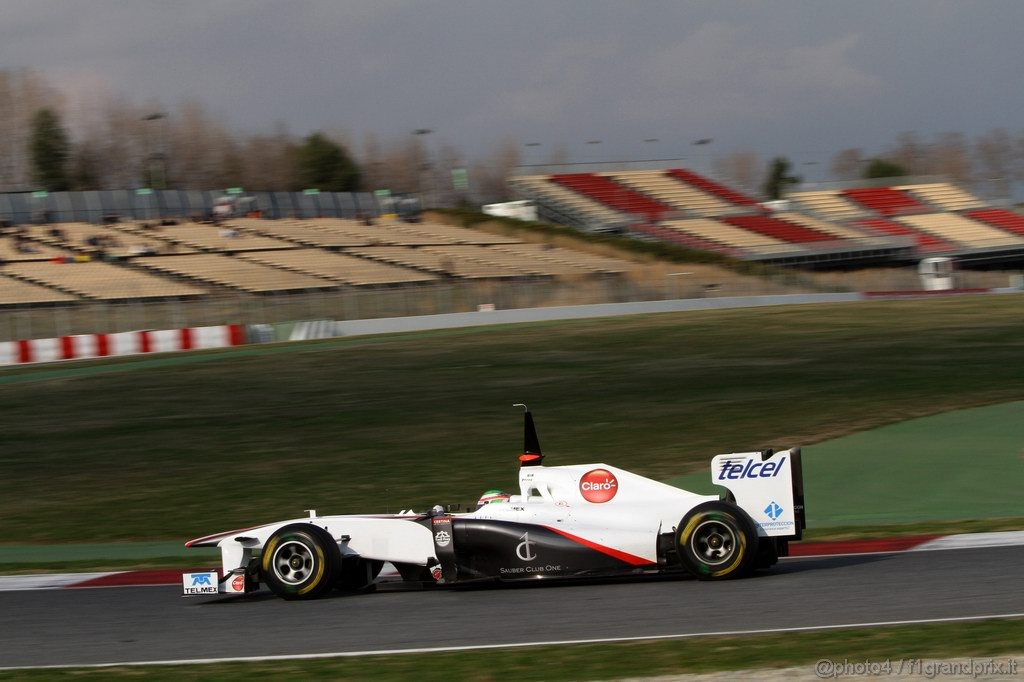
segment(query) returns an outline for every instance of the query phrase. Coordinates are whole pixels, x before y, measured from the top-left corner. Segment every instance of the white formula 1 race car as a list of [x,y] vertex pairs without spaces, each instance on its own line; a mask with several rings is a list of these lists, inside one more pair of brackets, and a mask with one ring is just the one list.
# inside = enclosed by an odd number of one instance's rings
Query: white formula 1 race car
[[183,574],[184,594],[244,594],[258,589],[262,582],[284,599],[313,599],[333,590],[359,591],[371,588],[385,562],[393,564],[404,581],[435,585],[457,585],[477,581],[506,581],[621,576],[657,573],[688,573],[703,581],[735,578],[772,565],[788,553],[788,540],[799,540],[805,527],[800,449],[724,454],[712,459],[712,481],[729,491],[724,498],[691,493],[605,464],[545,466],[531,414],[525,411],[525,450],[520,457],[519,494],[488,491],[473,511],[456,513],[439,506],[426,513],[320,516],[310,510],[309,516],[190,540],[186,547],[220,547],[222,554],[222,570]]

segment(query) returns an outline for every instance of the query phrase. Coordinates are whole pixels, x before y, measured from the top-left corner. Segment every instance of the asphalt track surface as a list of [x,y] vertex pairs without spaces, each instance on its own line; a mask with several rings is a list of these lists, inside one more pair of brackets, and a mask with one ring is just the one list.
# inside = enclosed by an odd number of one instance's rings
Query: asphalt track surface
[[786,559],[771,571],[746,580],[710,583],[679,579],[441,590],[379,590],[373,594],[331,597],[313,602],[284,602],[264,592],[242,598],[185,599],[174,586],[0,592],[0,667],[169,661],[319,654],[716,633],[987,616],[1024,613],[1024,546],[1010,547]]

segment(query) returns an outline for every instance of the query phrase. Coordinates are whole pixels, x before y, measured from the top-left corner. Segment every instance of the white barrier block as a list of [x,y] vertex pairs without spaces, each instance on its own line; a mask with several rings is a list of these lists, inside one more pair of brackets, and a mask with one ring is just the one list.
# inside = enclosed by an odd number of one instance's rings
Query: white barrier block
[[230,343],[230,334],[228,326],[210,326],[193,328],[192,333],[193,347],[198,349],[203,348],[219,348],[228,346]]
[[8,341],[6,342],[0,342],[0,366],[13,365],[18,364],[18,347],[17,342]]
[[33,362],[50,362],[63,359],[62,346],[62,342],[60,338],[49,338],[47,339],[35,339],[30,341],[32,349],[32,358]]
[[98,354],[98,344],[95,335],[78,335],[70,337],[74,354],[74,358],[95,358]]
[[181,331],[177,329],[172,329],[168,330],[148,331],[150,342],[150,351],[155,353],[176,351],[181,349]]
[[141,340],[138,332],[121,332],[119,333],[113,333],[108,335],[109,349],[109,355],[113,356],[128,355],[136,354],[141,352]]

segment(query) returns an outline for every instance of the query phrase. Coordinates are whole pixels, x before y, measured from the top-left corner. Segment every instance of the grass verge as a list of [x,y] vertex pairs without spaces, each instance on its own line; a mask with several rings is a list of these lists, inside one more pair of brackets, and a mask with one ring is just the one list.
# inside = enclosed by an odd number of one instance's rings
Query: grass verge
[[325,513],[367,513],[450,502],[473,502],[484,489],[514,485],[522,419],[510,404],[525,401],[534,411],[549,464],[605,461],[660,480],[704,469],[714,453],[818,442],[885,424],[959,408],[1024,399],[1024,321],[1020,297],[1004,296],[714,311],[533,324],[243,349],[239,352],[172,356],[165,360],[82,367],[75,374],[41,367],[0,386],[5,427],[0,433],[0,464],[6,492],[0,499],[0,537],[16,543],[105,542],[186,538],[302,514],[309,507]]

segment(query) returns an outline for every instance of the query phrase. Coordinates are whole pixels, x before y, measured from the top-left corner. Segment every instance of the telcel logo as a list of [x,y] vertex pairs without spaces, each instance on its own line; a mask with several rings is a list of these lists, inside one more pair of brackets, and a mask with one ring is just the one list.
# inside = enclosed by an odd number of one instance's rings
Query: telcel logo
[[766,478],[777,476],[783,467],[787,457],[783,457],[777,461],[770,460],[763,462],[749,459],[744,462],[728,461],[723,463],[717,480],[727,480]]
[[588,472],[582,476],[580,483],[580,491],[584,499],[593,503],[602,503],[607,502],[614,498],[618,489],[617,479],[613,473],[604,469],[596,469]]

